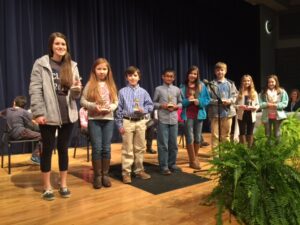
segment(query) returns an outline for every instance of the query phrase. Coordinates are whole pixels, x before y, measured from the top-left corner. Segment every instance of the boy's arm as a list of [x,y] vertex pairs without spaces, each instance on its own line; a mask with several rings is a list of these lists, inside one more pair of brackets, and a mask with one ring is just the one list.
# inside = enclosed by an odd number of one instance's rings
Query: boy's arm
[[155,109],[159,109],[160,108],[159,97],[159,92],[158,88],[156,88],[154,94],[153,100],[154,106]]
[[145,91],[144,106],[144,112],[145,114],[150,113],[153,111],[154,106],[150,96],[148,92],[146,91]]
[[229,98],[230,104],[235,104],[237,97],[238,91],[234,83],[235,82],[229,81],[231,85],[230,86],[230,96]]
[[123,114],[124,102],[122,94],[122,92],[119,92],[118,101],[119,102],[118,107],[116,111],[116,119],[115,117],[116,124],[118,128],[118,129],[123,128]]
[[182,108],[182,98],[180,89],[178,87],[177,98],[177,109],[180,108]]

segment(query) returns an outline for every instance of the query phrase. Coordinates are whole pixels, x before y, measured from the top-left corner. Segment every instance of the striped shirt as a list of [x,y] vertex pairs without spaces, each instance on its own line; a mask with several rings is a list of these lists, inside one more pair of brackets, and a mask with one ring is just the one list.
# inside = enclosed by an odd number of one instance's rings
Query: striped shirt
[[116,123],[118,127],[119,128],[123,126],[123,118],[124,116],[128,117],[132,117],[136,118],[141,116],[137,116],[137,115],[134,111],[134,107],[137,103],[141,109],[142,108],[144,112],[144,114],[148,114],[152,112],[153,110],[153,103],[149,94],[146,90],[142,88],[138,85],[134,87],[127,85],[126,87],[122,88],[119,92],[119,103],[118,108],[116,114]]

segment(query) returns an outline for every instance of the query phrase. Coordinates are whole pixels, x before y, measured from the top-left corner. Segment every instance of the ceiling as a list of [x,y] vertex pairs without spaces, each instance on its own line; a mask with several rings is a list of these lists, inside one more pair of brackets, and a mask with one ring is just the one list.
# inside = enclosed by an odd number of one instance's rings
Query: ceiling
[[300,11],[300,0],[244,0],[247,2],[253,5],[263,5],[275,11],[281,12],[296,11]]

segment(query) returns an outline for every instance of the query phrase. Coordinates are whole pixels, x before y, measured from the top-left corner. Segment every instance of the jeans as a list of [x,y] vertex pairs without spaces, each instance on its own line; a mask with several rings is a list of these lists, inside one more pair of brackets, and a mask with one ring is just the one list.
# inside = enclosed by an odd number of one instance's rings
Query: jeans
[[91,142],[92,146],[92,159],[93,161],[101,159],[110,159],[111,157],[111,141],[113,133],[114,125],[114,120],[89,120],[88,123],[88,128]]
[[201,144],[202,140],[202,132],[203,120],[198,120],[197,118],[195,119],[187,119],[185,123],[185,130],[186,140],[187,144]]
[[164,124],[160,122],[158,124],[157,143],[158,141],[158,159],[161,171],[162,170],[166,170],[176,165],[176,161],[178,150],[177,142],[178,128],[178,124],[171,125],[169,124]]

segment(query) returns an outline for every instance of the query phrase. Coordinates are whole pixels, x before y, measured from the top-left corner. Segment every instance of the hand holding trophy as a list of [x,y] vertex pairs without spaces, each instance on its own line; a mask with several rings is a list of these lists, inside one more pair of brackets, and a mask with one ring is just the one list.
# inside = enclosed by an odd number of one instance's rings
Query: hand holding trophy
[[81,78],[77,79],[75,79],[73,83],[73,84],[70,89],[75,92],[81,92],[82,87]]
[[134,98],[134,103],[133,110],[135,114],[142,114],[143,113],[143,109],[139,106],[139,99],[138,98]]
[[99,112],[103,114],[105,114],[109,112],[109,110],[110,112],[109,107],[106,100],[105,101],[105,97],[102,95],[101,94],[97,105],[97,107]]
[[173,109],[174,108],[173,97],[172,95],[168,95],[168,102],[167,106],[169,109]]

